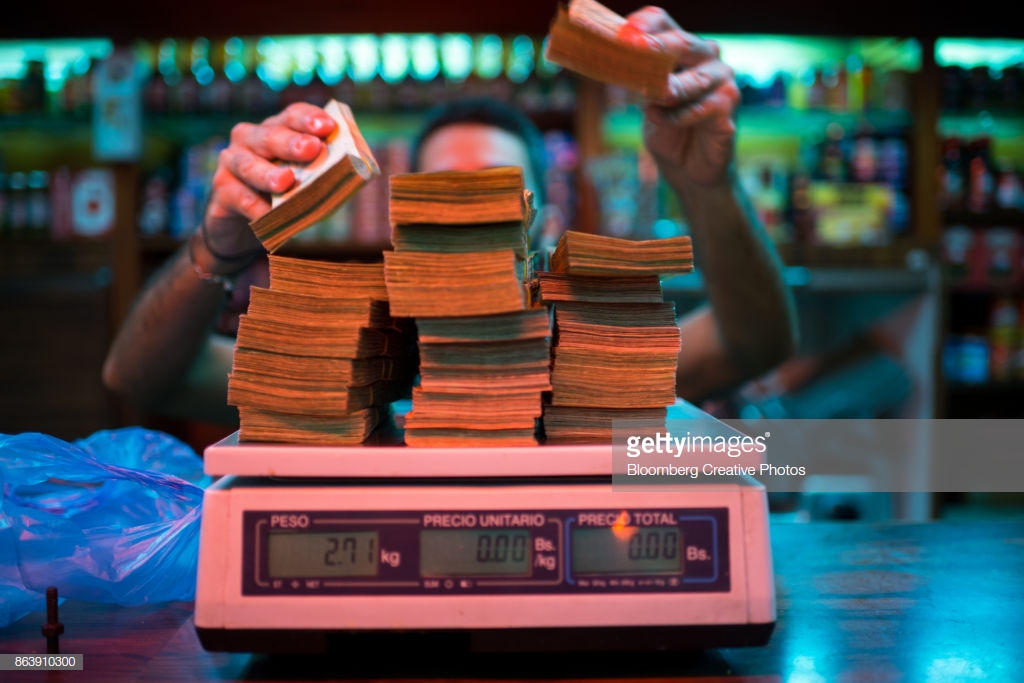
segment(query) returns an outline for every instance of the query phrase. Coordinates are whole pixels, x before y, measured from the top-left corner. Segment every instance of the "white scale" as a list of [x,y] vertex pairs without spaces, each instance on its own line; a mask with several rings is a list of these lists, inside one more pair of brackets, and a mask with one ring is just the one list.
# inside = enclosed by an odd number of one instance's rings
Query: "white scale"
[[[726,484],[691,484],[672,492],[617,492],[611,489],[612,446],[542,446],[523,448],[318,447],[238,443],[235,434],[205,450],[205,472],[222,477],[204,493],[194,625],[207,650],[254,652],[327,651],[346,639],[450,637],[476,651],[611,649],[649,650],[760,645],[768,641],[776,616],[765,488],[751,478],[734,478]],[[714,419],[686,404],[684,413]]]

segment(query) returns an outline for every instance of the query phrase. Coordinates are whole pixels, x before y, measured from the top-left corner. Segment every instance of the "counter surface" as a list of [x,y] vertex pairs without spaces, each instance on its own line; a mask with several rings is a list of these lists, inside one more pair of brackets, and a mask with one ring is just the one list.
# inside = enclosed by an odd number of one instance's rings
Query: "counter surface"
[[[60,619],[66,627],[60,650],[85,655],[85,672],[3,674],[3,680],[91,681],[328,680],[339,678],[466,679],[636,679],[665,680],[698,677],[705,681],[885,681],[1020,680],[1024,657],[1024,520],[923,524],[776,524],[772,529],[778,604],[778,625],[767,647],[659,655],[612,654],[541,657],[494,655],[452,658],[449,653],[430,653],[416,659],[412,653],[392,653],[371,659],[369,652],[347,652],[320,659],[206,653],[198,643],[191,621],[191,602],[128,609],[69,601],[60,608]],[[43,613],[34,613],[0,632],[0,653],[45,653],[40,627],[45,620]]]

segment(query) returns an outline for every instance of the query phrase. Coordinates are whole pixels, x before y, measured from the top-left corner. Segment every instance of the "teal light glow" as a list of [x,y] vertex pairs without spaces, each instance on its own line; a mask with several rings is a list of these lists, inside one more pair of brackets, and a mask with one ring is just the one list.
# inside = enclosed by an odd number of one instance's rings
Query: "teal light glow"
[[533,40],[525,35],[518,35],[512,40],[507,65],[506,74],[511,82],[522,83],[528,78],[533,70],[535,61],[535,49]]
[[410,48],[412,60],[412,74],[417,80],[428,81],[436,77],[440,71],[440,60],[438,40],[436,36],[428,34],[422,34],[411,37]]
[[381,76],[386,82],[393,83],[402,81],[408,74],[410,66],[410,49],[408,37],[402,35],[392,34],[384,36],[381,43]]
[[489,80],[498,77],[504,70],[503,55],[504,51],[503,42],[499,36],[491,34],[477,38],[475,46],[475,72],[480,78]]
[[1011,66],[1024,63],[1024,40],[979,39],[959,38],[941,38],[936,41],[936,62],[941,66],[960,66],[966,68],[985,66],[999,70]]
[[209,52],[210,44],[208,39],[204,38],[198,38],[192,43],[191,58],[191,70],[198,83],[203,86],[207,85],[213,81],[215,75],[213,70],[209,63]]
[[473,45],[472,40],[467,34],[448,34],[441,37],[440,46],[442,66],[445,77],[454,81],[461,81],[468,77],[472,71],[473,65]]
[[[848,67],[867,64],[874,68],[887,70],[898,69],[916,71],[920,69],[920,43],[913,39],[883,38],[860,39],[834,38],[817,38],[777,35],[736,35],[708,34],[701,37],[715,40],[720,46],[723,59],[738,73],[760,87],[767,86],[778,73],[800,75],[828,64],[846,63]],[[852,56],[854,61],[847,61]]]
[[176,56],[177,44],[175,40],[171,39],[166,39],[160,42],[158,50],[158,69],[165,79],[172,78],[174,73],[177,71]]
[[303,86],[311,82],[317,66],[318,58],[317,48],[315,40],[310,37],[301,37],[294,40],[290,46],[294,69],[292,75],[292,81],[298,85]]
[[104,39],[59,39],[61,40],[0,41],[0,79],[20,79],[25,75],[28,60],[42,60],[46,65],[46,77],[48,82],[52,79],[62,82],[70,70],[74,70],[79,62],[84,63],[87,70],[90,61],[106,58],[114,49],[111,41]]
[[227,40],[225,44],[225,75],[231,82],[238,82],[245,78],[246,74],[246,68],[242,60],[244,44],[241,38],[237,37],[232,37]]
[[278,91],[283,89],[288,83],[290,79],[291,54],[286,45],[272,38],[264,38],[257,43],[257,51],[262,59],[256,70],[257,76],[271,88]]
[[318,46],[320,57],[317,69],[317,73],[323,82],[328,85],[335,85],[344,77],[347,66],[347,56],[344,39],[339,36],[328,36],[321,39]]
[[379,65],[379,42],[376,36],[367,34],[353,35],[348,41],[349,58],[348,72],[353,81],[364,82],[371,80],[378,73]]
[[542,43],[537,60],[536,71],[537,75],[543,77],[551,77],[558,73],[561,69],[560,65],[554,63],[546,59],[545,54],[548,41],[546,36]]

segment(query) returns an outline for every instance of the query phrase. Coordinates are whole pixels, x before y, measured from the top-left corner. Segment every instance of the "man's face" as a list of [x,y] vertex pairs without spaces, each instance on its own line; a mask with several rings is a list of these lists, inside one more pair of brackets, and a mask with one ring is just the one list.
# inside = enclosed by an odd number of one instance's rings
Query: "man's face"
[[537,194],[537,179],[533,178],[526,146],[519,137],[498,127],[480,123],[456,123],[441,127],[427,137],[421,146],[418,171],[426,172],[449,171],[473,171],[502,166],[520,166],[523,170],[525,187]]

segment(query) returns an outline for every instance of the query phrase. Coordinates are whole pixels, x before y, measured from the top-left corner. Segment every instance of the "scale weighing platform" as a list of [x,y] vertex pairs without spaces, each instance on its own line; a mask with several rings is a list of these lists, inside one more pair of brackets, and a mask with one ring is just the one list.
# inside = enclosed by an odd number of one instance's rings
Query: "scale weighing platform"
[[206,473],[223,476],[205,492],[194,620],[200,640],[207,650],[253,652],[324,652],[373,639],[458,643],[476,651],[662,650],[759,645],[768,642],[776,617],[765,489],[752,478],[735,478],[726,483],[688,485],[669,492],[617,492],[611,489],[612,446],[546,446],[507,448],[310,447],[237,442],[237,433],[205,449]]

